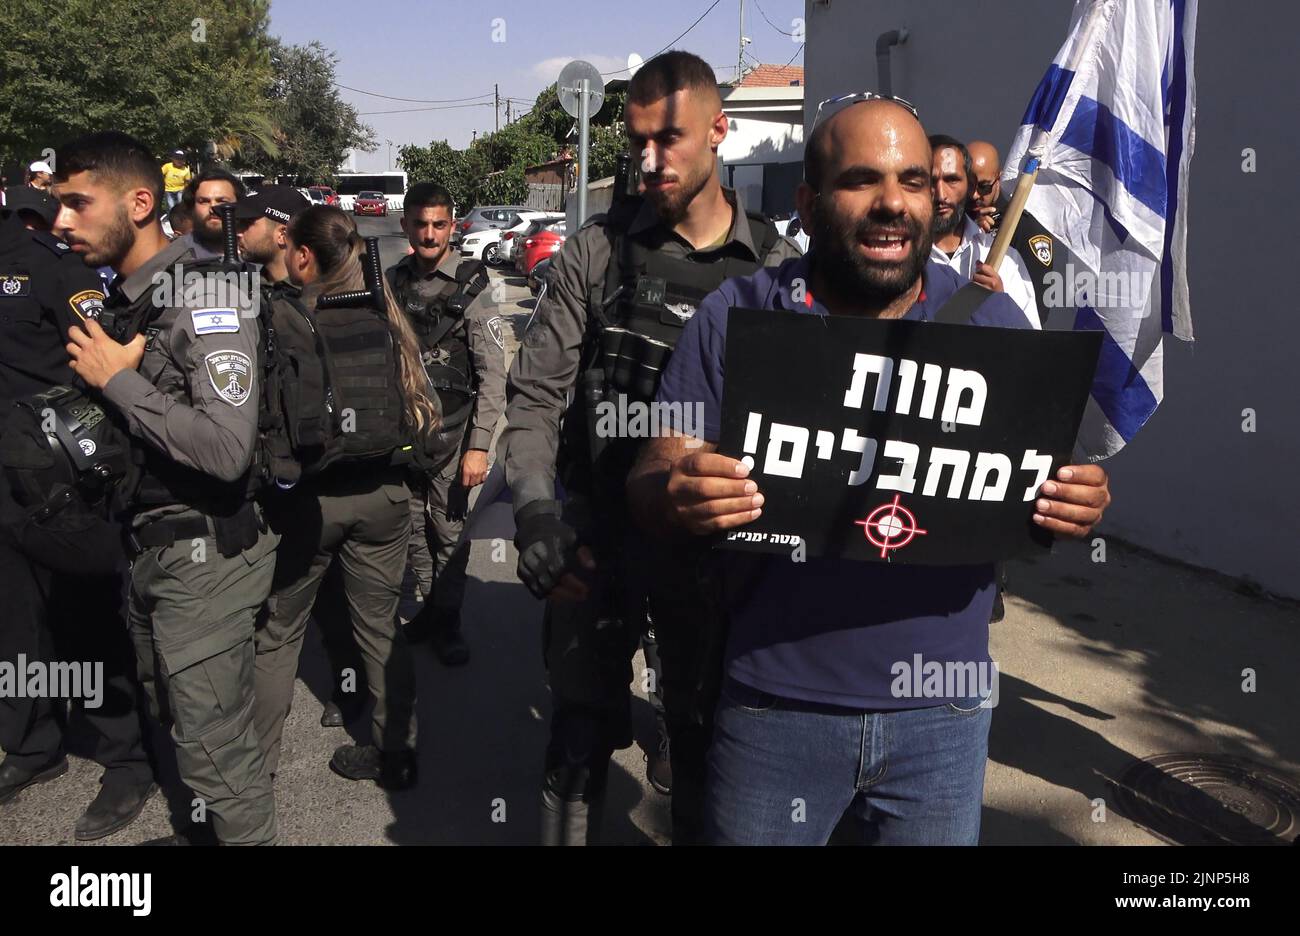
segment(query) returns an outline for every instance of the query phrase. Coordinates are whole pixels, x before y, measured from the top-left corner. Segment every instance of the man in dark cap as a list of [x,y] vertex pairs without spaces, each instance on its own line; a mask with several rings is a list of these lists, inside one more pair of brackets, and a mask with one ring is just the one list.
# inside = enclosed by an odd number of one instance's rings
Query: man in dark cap
[[287,283],[287,271],[284,258],[287,247],[286,232],[288,223],[296,214],[310,206],[310,202],[292,186],[267,184],[250,193],[236,204],[235,217],[238,228],[240,252],[244,259],[263,265],[263,275],[272,283]]
[[27,230],[49,233],[58,211],[58,203],[46,193],[30,186],[24,186],[9,192],[4,207],[0,211],[0,217],[8,218],[15,215]]

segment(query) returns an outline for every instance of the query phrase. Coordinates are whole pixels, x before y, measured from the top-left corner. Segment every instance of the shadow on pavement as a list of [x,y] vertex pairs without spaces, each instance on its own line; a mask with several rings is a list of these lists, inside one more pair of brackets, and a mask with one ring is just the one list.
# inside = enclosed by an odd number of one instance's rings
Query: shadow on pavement
[[[1121,678],[1136,670],[1140,689],[1136,698],[1111,686],[1080,685],[1078,695],[1100,700],[1115,711],[1101,711],[1002,672],[999,679],[1000,698],[991,727],[989,759],[1082,795],[1079,810],[1092,810],[1092,800],[1103,798],[1106,808],[1171,841],[1202,842],[1207,828],[1236,841],[1283,843],[1282,839],[1248,821],[1241,805],[1224,801],[1178,778],[1165,777],[1163,801],[1176,804],[1184,819],[1120,786],[1137,758],[1178,750],[1271,764],[1300,756],[1300,734],[1293,726],[1295,682],[1281,671],[1294,656],[1296,617],[1278,605],[1245,598],[1188,569],[1156,562],[1111,545],[1109,562],[1091,562],[1088,550],[1079,544],[1058,544],[1054,556],[1012,564],[1009,593],[1045,612],[1076,635],[1067,645],[1051,642],[1060,659],[1038,661],[1034,669],[1080,667],[1082,656],[1093,671],[1099,661]],[[1040,816],[1012,814],[986,808],[982,843],[1052,843],[1063,835]],[[1242,690],[1243,666],[1255,670],[1260,686],[1271,685],[1271,696]],[[1013,614],[992,629],[1025,627],[1026,615]],[[1066,709],[1091,722],[1085,725],[1051,709]]]

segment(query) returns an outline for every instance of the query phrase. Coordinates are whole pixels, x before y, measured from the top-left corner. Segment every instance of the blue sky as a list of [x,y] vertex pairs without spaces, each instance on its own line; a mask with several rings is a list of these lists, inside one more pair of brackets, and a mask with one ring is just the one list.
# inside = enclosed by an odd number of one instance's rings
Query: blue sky
[[[270,32],[295,45],[317,40],[338,55],[337,81],[352,88],[421,102],[394,101],[349,90],[339,92],[375,131],[380,147],[372,154],[358,154],[358,171],[387,169],[390,139],[395,163],[398,145],[445,139],[458,149],[470,143],[472,131],[490,131],[495,124],[491,97],[454,101],[492,92],[494,81],[503,96],[527,101],[510,105],[515,113],[528,106],[570,58],[585,58],[604,72],[625,68],[630,52],[649,58],[690,26],[710,5],[712,0],[566,0],[546,3],[530,0],[449,2],[445,0],[368,0],[364,4],[342,0],[272,0]],[[792,20],[804,16],[804,0],[745,0],[746,61],[773,64],[804,63],[797,41],[779,32],[793,32]],[[740,0],[721,0],[676,46],[704,56],[724,82],[735,75],[740,29]],[[494,41],[494,20],[503,20],[505,41]],[[428,100],[454,102],[458,107],[421,103]],[[627,78],[626,71],[610,78]]]

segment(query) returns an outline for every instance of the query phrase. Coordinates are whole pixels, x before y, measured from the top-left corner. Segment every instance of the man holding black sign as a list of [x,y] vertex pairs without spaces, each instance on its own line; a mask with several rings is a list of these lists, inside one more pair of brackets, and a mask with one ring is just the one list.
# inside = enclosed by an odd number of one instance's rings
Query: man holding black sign
[[[868,842],[902,844],[977,843],[990,714],[987,681],[956,687],[900,677],[899,665],[988,672],[988,623],[995,592],[993,560],[980,564],[937,566],[873,563],[804,557],[797,546],[792,557],[764,557],[760,575],[745,575],[743,593],[727,603],[732,624],[726,652],[727,676],[710,753],[706,815],[708,838],[717,843],[824,844],[845,812],[853,810]],[[798,191],[799,216],[810,219],[815,248],[808,257],[729,282],[706,299],[688,326],[665,372],[658,398],[664,404],[704,401],[703,442],[680,435],[649,441],[627,483],[633,508],[642,525],[671,536],[715,534],[745,526],[763,515],[764,497],[745,462],[719,454],[728,308],[747,307],[930,323],[964,282],[954,271],[929,260],[933,216],[930,145],[911,105],[863,95],[813,129],[805,154],[805,182]],[[1110,501],[1105,471],[1092,465],[1064,467],[1038,491],[1032,523],[1060,535],[1086,537]],[[969,313],[969,324],[1026,330],[1030,323],[1006,294],[990,294]],[[753,558],[727,554],[728,575],[753,564]]]

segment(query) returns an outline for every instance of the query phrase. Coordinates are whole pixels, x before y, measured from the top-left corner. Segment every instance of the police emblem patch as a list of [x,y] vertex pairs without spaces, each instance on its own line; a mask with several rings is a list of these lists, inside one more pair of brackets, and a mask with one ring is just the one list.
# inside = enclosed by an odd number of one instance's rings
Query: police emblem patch
[[251,360],[247,355],[236,351],[216,351],[205,356],[204,363],[213,387],[222,399],[234,406],[242,406],[251,395],[253,387],[253,369]]
[[16,298],[28,296],[31,290],[30,277],[26,275],[16,274],[0,274],[0,297],[11,298]]
[[496,344],[504,351],[504,341],[501,318],[497,316],[490,319],[486,322],[486,326],[491,337]]
[[1035,257],[1046,267],[1051,267],[1053,256],[1053,242],[1051,238],[1045,235],[1040,234],[1029,238],[1028,243],[1032,250]]
[[82,290],[69,298],[69,303],[73,311],[83,320],[94,318],[98,319],[103,311],[104,294],[98,290]]

